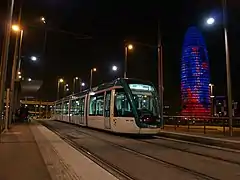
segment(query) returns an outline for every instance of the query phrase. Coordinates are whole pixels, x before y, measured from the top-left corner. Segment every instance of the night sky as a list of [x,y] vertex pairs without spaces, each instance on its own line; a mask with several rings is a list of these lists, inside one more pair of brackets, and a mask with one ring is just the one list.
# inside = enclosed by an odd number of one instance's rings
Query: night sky
[[[130,41],[138,41],[144,43],[156,45],[157,41],[157,24],[160,20],[163,41],[164,75],[164,103],[176,107],[180,106],[180,65],[182,46],[184,35],[188,27],[192,25],[198,26],[205,38],[209,54],[211,77],[211,83],[215,84],[215,95],[226,95],[226,75],[223,30],[222,31],[221,0],[215,0],[207,1],[199,0],[163,1],[135,1],[71,0],[25,0],[23,7],[23,16],[22,20],[25,33],[22,54],[25,57],[23,66],[24,76],[34,79],[42,79],[44,83],[39,93],[39,97],[46,100],[54,100],[56,96],[57,86],[57,77],[64,77],[70,84],[73,77],[78,76],[89,84],[90,68],[95,67],[99,70],[94,74],[93,81],[94,85],[110,80],[123,75],[124,51],[124,40]],[[237,0],[229,0],[228,8],[229,30],[229,40],[232,76],[233,92],[233,99],[240,100],[240,90],[238,78],[240,74],[239,46],[240,38],[240,2]],[[146,47],[136,45],[133,52],[129,53],[128,64],[128,77],[138,78],[151,81],[157,84],[157,50]],[[46,51],[44,57],[42,57],[44,33],[44,28],[50,28],[55,30],[48,31]],[[215,17],[217,22],[213,27],[207,27],[204,23],[205,19],[211,15]],[[1,38],[3,35],[3,22],[6,9],[6,4],[1,4]],[[40,57],[39,61],[35,63],[31,62],[26,58],[32,55],[36,55]],[[111,65],[118,65],[119,69],[117,73],[111,72]],[[40,16],[44,16],[47,21],[47,25],[43,25],[39,21]],[[59,30],[65,30],[79,35],[77,36],[60,33]],[[94,38],[89,40],[78,39],[85,34]],[[15,8],[16,14],[19,8]]]

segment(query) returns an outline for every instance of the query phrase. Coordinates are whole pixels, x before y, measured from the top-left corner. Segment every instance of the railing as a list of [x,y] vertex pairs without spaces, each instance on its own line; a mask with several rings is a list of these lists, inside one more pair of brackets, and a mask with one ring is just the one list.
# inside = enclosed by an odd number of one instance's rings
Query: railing
[[[217,117],[189,116],[164,116],[164,127],[162,127],[166,130],[173,131],[186,132],[190,132],[196,134],[205,134],[224,135],[228,135],[229,131],[229,118],[227,117]],[[233,117],[233,132],[235,136],[240,136],[240,117]]]

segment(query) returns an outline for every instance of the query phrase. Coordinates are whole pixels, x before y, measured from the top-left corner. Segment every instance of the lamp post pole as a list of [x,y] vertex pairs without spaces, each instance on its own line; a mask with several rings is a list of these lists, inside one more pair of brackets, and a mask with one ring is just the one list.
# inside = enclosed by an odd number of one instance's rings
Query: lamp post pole
[[163,115],[163,61],[162,44],[160,28],[160,24],[158,21],[158,87],[160,102],[160,115],[162,128],[164,128]]
[[[10,8],[9,11],[6,24],[6,28],[5,33],[6,33],[4,37],[3,47],[1,60],[0,77],[0,121],[2,117],[2,115],[4,104],[4,99],[5,89],[6,75],[8,59],[9,46],[10,38],[11,29],[12,23],[12,19],[14,4],[14,0],[11,0]],[[1,127],[1,122],[0,125]]]
[[73,82],[73,87],[72,94],[76,93],[75,92],[75,87],[76,81],[76,77],[74,77]]
[[82,80],[83,79],[79,78],[79,91],[82,92]]
[[[20,37],[19,47],[18,54],[18,62],[17,73],[20,72],[21,72],[21,60],[22,62],[21,56],[21,52],[22,48],[23,36],[24,32],[25,31],[21,30]],[[19,79],[17,75],[16,78],[17,79]]]
[[91,90],[92,88],[92,84],[93,76],[93,72],[96,72],[98,70],[96,68],[92,68],[90,72],[90,83],[89,87],[90,85],[89,89]]
[[93,73],[93,69],[91,69],[90,74],[90,89],[89,87],[90,91],[92,87],[92,79]]
[[57,100],[59,100],[60,89],[60,85],[61,81],[59,80],[58,79],[57,90]]
[[225,45],[226,63],[227,81],[227,89],[228,99],[227,97],[228,103],[228,107],[229,125],[229,133],[231,137],[233,134],[233,129],[232,124],[233,126],[232,117],[233,113],[232,112],[232,97],[231,82],[231,78],[230,61],[229,55],[228,38],[227,21],[226,14],[227,16],[227,4],[226,0],[222,0],[223,18],[223,23],[224,35]]
[[126,44],[125,47],[125,55],[124,68],[124,78],[127,78],[127,67],[128,53],[128,48]]
[[[14,53],[12,68],[11,82],[10,87],[10,98],[9,119],[9,124],[13,123],[12,122],[13,114],[13,112],[15,112],[14,100],[15,98],[15,88],[16,72],[18,68],[17,65],[17,60],[19,59],[18,55],[20,55],[21,57],[20,50],[21,45],[19,44],[19,40],[20,38],[20,43],[22,43],[23,30],[20,30],[21,27],[20,27],[18,32],[15,33],[17,33],[16,36],[15,46]],[[20,10],[18,20],[18,26],[20,26],[21,21],[22,9],[21,7]]]

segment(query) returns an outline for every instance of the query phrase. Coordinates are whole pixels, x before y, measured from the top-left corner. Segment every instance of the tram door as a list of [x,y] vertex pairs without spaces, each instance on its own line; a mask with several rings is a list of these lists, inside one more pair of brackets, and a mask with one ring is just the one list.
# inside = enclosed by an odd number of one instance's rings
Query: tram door
[[104,125],[106,129],[110,129],[111,127],[110,115],[111,99],[111,91],[107,91],[105,96],[104,111]]

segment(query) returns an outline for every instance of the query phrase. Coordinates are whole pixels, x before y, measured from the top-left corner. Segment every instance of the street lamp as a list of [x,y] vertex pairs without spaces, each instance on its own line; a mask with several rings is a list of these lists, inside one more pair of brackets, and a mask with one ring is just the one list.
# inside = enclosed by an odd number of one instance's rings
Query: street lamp
[[59,82],[62,83],[65,81],[61,78],[60,80],[59,78]]
[[59,80],[58,78],[57,91],[57,101],[59,98],[59,94],[60,88],[60,84],[64,83],[64,79],[60,78]]
[[[227,21],[226,15],[227,11],[227,7],[226,0],[222,0],[222,4],[223,18],[223,23],[224,39],[225,47],[226,63],[227,81],[227,93],[228,107],[229,125],[229,132],[231,137],[233,135],[232,118],[233,113],[232,106],[232,99],[231,82],[231,77],[230,60],[229,55],[228,38]],[[212,18],[210,18],[207,20],[207,24],[211,25],[214,24],[214,19]]]
[[215,23],[215,19],[212,17],[211,17],[207,19],[206,22],[208,25],[211,25]]
[[46,24],[46,20],[45,17],[42,16],[40,19],[40,21],[44,23],[45,24]]
[[33,61],[37,61],[37,57],[36,56],[32,56],[29,58]]
[[112,69],[113,71],[117,71],[118,69],[118,67],[114,65],[113,64]]
[[96,72],[98,70],[96,68],[92,68],[90,72],[90,90],[92,87],[92,80],[93,72]]
[[131,44],[129,44],[128,47],[129,50],[132,50],[133,49],[133,45]]
[[70,90],[69,88],[69,84],[65,84],[64,89],[64,95],[67,95]]
[[73,80],[73,95],[75,93],[76,83],[76,81],[80,81],[79,82],[80,93],[82,90],[82,86],[81,85],[82,81],[81,78],[77,77],[76,76]]
[[127,44],[129,45],[125,44],[125,61],[124,74],[124,78],[127,78],[127,68],[128,54],[129,49],[130,51],[133,50],[133,45],[131,44]]
[[20,31],[20,27],[17,25],[12,25],[12,30],[16,32],[19,32]]

